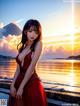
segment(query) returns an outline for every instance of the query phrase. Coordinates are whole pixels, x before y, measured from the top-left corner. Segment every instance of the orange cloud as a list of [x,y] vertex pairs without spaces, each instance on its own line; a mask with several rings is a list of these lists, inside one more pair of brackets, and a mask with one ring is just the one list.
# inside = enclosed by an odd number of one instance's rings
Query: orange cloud
[[19,42],[21,35],[17,36],[13,35],[14,36],[11,35],[6,36],[8,37],[2,37],[4,38],[0,39],[0,54],[7,55],[14,57],[16,56],[17,52],[17,46]]
[[[63,57],[67,57],[71,55],[72,55],[73,52],[75,56],[76,55],[80,53],[79,47],[80,43],[79,38],[80,40],[80,34],[78,33],[74,35],[73,43],[74,43],[73,45],[74,47],[72,52],[72,41],[71,37],[72,39],[71,35],[67,34],[69,35],[63,35],[55,36],[47,37],[43,38],[43,48],[42,55],[46,58],[50,58],[48,57],[53,58],[55,58],[60,57],[58,58]],[[4,54],[9,55],[10,55],[15,57],[17,53],[17,46],[21,39],[21,35],[17,36],[13,35],[9,35],[6,37],[2,37],[4,38],[0,39],[0,53],[6,55]]]

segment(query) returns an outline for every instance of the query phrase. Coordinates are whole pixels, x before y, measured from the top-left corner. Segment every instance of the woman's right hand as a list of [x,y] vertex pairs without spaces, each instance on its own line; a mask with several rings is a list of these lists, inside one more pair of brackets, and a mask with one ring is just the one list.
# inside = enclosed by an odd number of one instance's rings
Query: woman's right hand
[[14,97],[16,97],[16,90],[14,86],[15,85],[11,85],[10,90],[10,94]]

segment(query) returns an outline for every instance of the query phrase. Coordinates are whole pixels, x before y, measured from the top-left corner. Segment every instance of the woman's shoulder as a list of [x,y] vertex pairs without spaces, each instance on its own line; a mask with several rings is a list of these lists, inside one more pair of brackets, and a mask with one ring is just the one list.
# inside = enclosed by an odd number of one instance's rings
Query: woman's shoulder
[[42,46],[42,41],[41,40],[37,42],[37,46]]
[[42,50],[42,41],[38,41],[35,48],[35,51],[40,50]]

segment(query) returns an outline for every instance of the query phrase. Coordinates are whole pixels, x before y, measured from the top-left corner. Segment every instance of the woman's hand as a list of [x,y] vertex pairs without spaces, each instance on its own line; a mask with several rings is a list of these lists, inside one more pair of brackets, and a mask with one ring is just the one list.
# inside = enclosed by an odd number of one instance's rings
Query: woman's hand
[[14,86],[15,85],[11,85],[10,90],[10,94],[14,97],[16,97],[16,90]]
[[16,97],[17,99],[21,99],[22,97],[23,92],[23,88],[21,87],[20,86],[17,92]]

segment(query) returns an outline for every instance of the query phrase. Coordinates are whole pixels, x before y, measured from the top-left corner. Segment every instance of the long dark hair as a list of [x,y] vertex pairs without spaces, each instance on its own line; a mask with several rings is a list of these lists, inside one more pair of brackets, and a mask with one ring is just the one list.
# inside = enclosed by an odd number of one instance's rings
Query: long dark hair
[[[28,20],[25,24],[23,28],[22,34],[22,38],[20,43],[18,44],[17,48],[20,54],[21,51],[22,53],[23,48],[24,50],[25,45],[28,40],[27,36],[25,35],[25,31],[28,31],[30,28],[31,27],[33,26],[34,28],[35,26],[38,33],[38,36],[33,42],[30,48],[32,52],[33,50],[34,52],[36,44],[40,39],[41,41],[42,36],[42,32],[41,23],[40,25],[39,21],[33,19],[29,19],[31,20]],[[26,46],[27,46],[27,45],[26,44]],[[19,48],[19,46],[20,46],[20,47]]]

